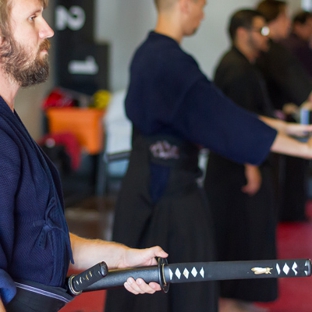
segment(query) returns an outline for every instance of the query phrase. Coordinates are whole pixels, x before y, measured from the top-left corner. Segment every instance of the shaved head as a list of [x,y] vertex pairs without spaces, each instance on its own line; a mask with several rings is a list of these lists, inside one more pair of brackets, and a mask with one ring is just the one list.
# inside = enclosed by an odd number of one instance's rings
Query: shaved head
[[[172,8],[175,3],[179,1],[180,0],[154,0],[155,5],[158,11],[165,11]],[[197,2],[199,0],[190,0],[193,2]]]
[[154,2],[158,11],[163,11],[168,9],[172,7],[178,0],[154,0]]

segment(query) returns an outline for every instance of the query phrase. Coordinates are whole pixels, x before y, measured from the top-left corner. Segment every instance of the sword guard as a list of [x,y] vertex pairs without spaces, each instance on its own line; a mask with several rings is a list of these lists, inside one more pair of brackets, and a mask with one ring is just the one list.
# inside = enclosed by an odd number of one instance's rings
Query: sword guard
[[165,266],[169,265],[168,264],[168,262],[166,258],[158,258],[158,262],[159,280],[159,284],[161,288],[164,293],[168,293],[169,289],[169,283],[167,283],[165,276]]

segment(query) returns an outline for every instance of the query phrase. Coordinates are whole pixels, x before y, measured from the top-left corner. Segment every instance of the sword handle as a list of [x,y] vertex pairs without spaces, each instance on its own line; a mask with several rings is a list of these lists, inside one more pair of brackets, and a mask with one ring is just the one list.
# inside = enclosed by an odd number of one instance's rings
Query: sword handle
[[73,295],[78,295],[85,289],[89,286],[100,280],[107,275],[108,271],[108,268],[105,262],[101,262],[86,270],[77,275],[71,275],[68,279],[68,283],[69,292]]
[[111,270],[104,278],[89,286],[83,291],[86,292],[93,291],[95,290],[112,288],[122,286],[129,277],[136,279],[140,278],[144,280],[147,284],[151,282],[155,282],[159,284],[164,293],[167,293],[169,290],[169,285],[166,281],[164,273],[164,269],[168,264],[167,259],[163,258],[158,258],[158,266],[150,266],[134,268],[124,269]]
[[159,273],[158,266],[146,266],[148,267],[143,267],[127,269],[123,269],[111,270],[108,275],[104,278],[87,287],[83,292],[87,292],[96,290],[112,288],[122,286],[130,276],[136,280],[138,278],[142,278],[146,283],[155,282],[159,283]]

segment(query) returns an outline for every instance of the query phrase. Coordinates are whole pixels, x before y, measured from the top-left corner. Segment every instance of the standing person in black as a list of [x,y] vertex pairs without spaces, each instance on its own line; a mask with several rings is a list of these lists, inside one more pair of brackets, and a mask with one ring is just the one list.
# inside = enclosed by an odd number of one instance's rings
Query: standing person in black
[[[302,66],[298,59],[278,41],[286,38],[289,34],[291,21],[288,12],[288,7],[286,1],[272,0],[264,0],[258,4],[257,8],[265,17],[270,29],[270,47],[268,52],[262,54],[257,60],[257,64],[263,75],[266,81],[270,97],[278,117],[294,122],[293,114],[298,112],[299,107],[307,100],[312,100],[311,94],[312,88],[312,84],[306,71]],[[281,156],[276,159],[276,166],[277,170],[276,174],[279,211],[279,217],[280,221],[302,221],[306,220],[305,209],[307,194],[309,164],[306,160],[285,156]]]
[[312,82],[312,12],[300,11],[293,17],[292,28],[291,34],[285,39],[280,42],[288,49],[298,58],[302,65],[308,73]]
[[[277,219],[273,188],[271,165],[268,158],[259,166],[237,163],[210,151],[204,184],[214,221],[216,236],[217,261],[253,260],[258,259],[276,259],[276,239],[275,235]],[[255,62],[261,51],[267,51],[269,29],[262,14],[256,11],[246,9],[235,12],[230,20],[228,28],[232,46],[222,57],[216,69],[214,83],[230,98],[237,104],[243,108],[260,115],[273,117],[273,110],[262,75],[256,67]],[[225,312],[233,312],[264,311],[251,303],[260,302],[272,301],[277,298],[277,280],[267,279],[261,280],[238,280],[220,282],[220,308]]]
[[[184,37],[194,35],[204,16],[205,0],[155,0],[158,13],[157,25],[136,51],[131,62],[129,85],[125,102],[126,113],[133,125],[132,148],[128,169],[123,181],[116,205],[113,233],[113,239],[131,246],[147,247],[156,242],[169,252],[168,262],[179,262],[210,261],[215,260],[214,248],[213,223],[205,194],[202,188],[198,186],[197,181],[202,174],[198,167],[198,154],[201,147],[209,148],[234,161],[257,165],[264,161],[271,150],[280,153],[285,153],[302,157],[309,157],[312,145],[312,139],[308,144],[302,143],[288,137],[285,133],[293,128],[272,119],[260,117],[237,106],[208,80],[193,57],[184,51],[180,45]],[[163,312],[218,312],[218,293],[214,282],[171,285],[168,295],[160,293],[152,296],[129,296],[122,289],[107,292],[106,312],[136,311]],[[265,124],[262,120],[277,128],[278,132]]]

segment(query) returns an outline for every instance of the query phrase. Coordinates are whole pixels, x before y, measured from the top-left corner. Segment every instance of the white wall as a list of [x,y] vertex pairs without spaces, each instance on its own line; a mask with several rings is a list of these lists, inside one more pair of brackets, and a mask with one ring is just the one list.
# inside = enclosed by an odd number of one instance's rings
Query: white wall
[[[154,28],[156,21],[156,11],[152,0],[96,0],[97,4],[96,31],[96,36],[97,40],[110,42],[111,46],[111,84],[112,90],[117,90],[126,87],[128,82],[128,69],[132,54],[138,45],[142,42],[149,30]],[[259,1],[255,0],[209,0],[205,10],[206,16],[197,34],[191,38],[186,38],[182,45],[187,51],[194,55],[205,73],[210,77],[213,71],[215,65],[222,52],[227,48],[228,44],[226,29],[228,18],[235,10],[245,7],[253,7]]]
[[[100,41],[107,41],[111,43],[111,70],[110,77],[112,90],[118,90],[127,86],[128,80],[128,69],[132,54],[138,45],[142,42],[149,30],[154,28],[156,20],[156,9],[155,11],[153,0],[96,0],[97,6],[96,27],[96,38]],[[206,16],[197,34],[191,38],[185,39],[182,45],[186,50],[195,56],[204,72],[211,78],[215,66],[218,59],[228,46],[228,38],[226,33],[226,29],[229,16],[238,9],[255,7],[259,0],[207,0],[208,4],[205,10]],[[300,8],[301,0],[289,0],[288,2],[292,10],[296,10]]]

